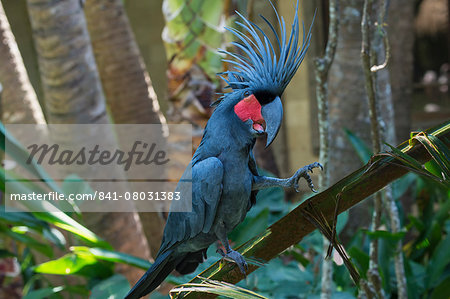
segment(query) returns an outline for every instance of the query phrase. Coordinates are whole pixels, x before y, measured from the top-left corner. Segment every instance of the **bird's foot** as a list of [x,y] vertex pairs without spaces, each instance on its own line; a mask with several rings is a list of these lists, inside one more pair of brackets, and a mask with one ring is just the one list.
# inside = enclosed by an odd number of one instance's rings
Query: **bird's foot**
[[323,171],[323,166],[319,163],[317,162],[313,162],[315,163],[310,164],[299,169],[296,172],[290,179],[290,181],[292,185],[297,192],[299,192],[299,182],[300,178],[304,178],[307,182],[311,190],[316,193],[317,192],[314,187],[312,180],[309,174],[309,172],[313,173],[313,169],[315,168],[319,168]]
[[238,252],[231,249],[225,254],[222,249],[218,249],[217,252],[223,256],[223,259],[234,262],[237,264],[242,274],[244,274],[244,276],[246,276],[246,272],[248,269],[248,265],[243,256]]

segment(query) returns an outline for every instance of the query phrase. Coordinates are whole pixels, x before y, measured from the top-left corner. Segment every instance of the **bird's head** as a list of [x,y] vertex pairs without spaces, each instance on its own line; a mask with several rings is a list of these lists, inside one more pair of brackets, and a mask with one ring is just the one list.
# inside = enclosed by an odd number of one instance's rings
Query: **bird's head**
[[218,100],[215,104],[222,104],[232,105],[234,112],[255,136],[267,135],[266,147],[270,145],[276,136],[281,125],[283,114],[283,109],[280,97],[302,62],[310,43],[311,35],[311,27],[306,35],[303,24],[303,41],[300,47],[299,42],[299,35],[298,0],[297,2],[294,19],[289,37],[288,38],[284,19],[280,17],[272,3],[271,4],[276,14],[281,35],[278,35],[273,25],[265,18],[261,16],[268,25],[277,40],[275,48],[264,31],[258,26],[248,20],[238,12],[237,13],[242,21],[235,21],[240,30],[233,28],[226,28],[239,40],[232,43],[238,51],[234,52],[221,50],[219,51],[224,54],[232,58],[223,60],[233,66],[233,69],[219,74],[231,90]]

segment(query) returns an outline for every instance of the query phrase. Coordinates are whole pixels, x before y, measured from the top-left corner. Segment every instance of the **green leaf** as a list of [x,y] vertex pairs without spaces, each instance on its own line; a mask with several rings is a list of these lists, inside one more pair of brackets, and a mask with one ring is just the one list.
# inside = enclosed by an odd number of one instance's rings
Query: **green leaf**
[[[56,207],[52,205],[47,201],[27,201],[20,201],[25,205],[27,205],[31,210],[44,211],[48,212],[33,212],[34,217],[42,221],[55,225],[55,226],[68,231],[78,236],[86,241],[92,246],[112,249],[111,245],[99,237],[91,231],[60,210]],[[29,194],[33,192],[28,185],[21,182],[17,182],[11,185],[16,189],[12,190],[13,192],[23,194]],[[0,171],[0,182],[5,182],[4,171]]]
[[[48,189],[44,189],[44,188],[35,182],[25,179],[19,176],[12,171],[6,170],[1,168],[0,180],[3,191],[7,194],[18,194],[24,197],[33,196],[37,196],[37,194],[48,194]],[[19,202],[25,206],[31,211],[38,211],[57,210],[59,209],[67,211],[72,211],[73,209],[72,204],[67,201],[49,201],[23,200]],[[8,210],[11,205],[7,202]],[[45,205],[41,203],[41,202],[45,202]]]
[[425,229],[425,226],[423,222],[418,218],[413,216],[414,215],[409,215],[408,218],[410,221],[410,225],[408,226],[413,226],[419,231],[421,231]]
[[348,211],[346,211],[342,213],[338,216],[336,227],[336,231],[338,235],[344,228],[348,221],[349,215]]
[[393,240],[389,238],[380,238],[379,242],[378,261],[380,275],[382,279],[383,286],[387,293],[391,293],[392,287],[390,283],[392,279],[394,271],[394,266],[392,262],[392,258],[394,255],[398,242]]
[[442,177],[442,172],[441,168],[437,162],[433,160],[431,160],[424,164],[425,169],[437,177]]
[[[35,213],[36,217],[75,234],[84,239],[90,243],[99,247],[112,248],[109,244],[102,240],[89,230],[65,214],[59,211],[55,212],[56,208],[48,202],[35,201],[23,203],[27,205],[33,210],[44,211],[48,211],[48,213]],[[2,123],[0,123],[0,134],[2,134],[0,144],[3,151],[8,150],[7,154],[14,158],[16,162],[22,165],[31,173],[37,177],[43,179],[49,188],[54,191],[59,193],[63,193],[59,186],[52,181],[49,176],[34,160],[30,163],[26,163],[28,157],[28,153],[5,129]],[[35,190],[41,190],[36,184],[17,182],[7,183],[17,190],[10,190],[16,193],[28,194]],[[60,247],[64,246],[65,240],[63,241],[60,234],[56,236],[56,232],[48,229],[43,231],[45,236]],[[71,211],[75,211],[72,205],[65,201],[59,203],[65,205],[64,209],[68,209]],[[0,175],[0,181],[5,183],[6,179],[5,173],[8,173],[3,170]],[[8,177],[15,177],[10,171]]]
[[[48,227],[48,224],[44,221],[42,221],[36,218],[33,214],[16,210],[10,207],[8,213],[7,211],[6,213],[4,209],[0,208],[0,221],[13,225],[24,225],[33,229],[38,230],[43,227]],[[13,210],[14,212],[10,211]]]
[[429,263],[426,269],[427,274],[426,281],[426,285],[428,288],[433,287],[440,281],[440,277],[443,273],[445,268],[447,267],[450,262],[450,236],[448,236],[440,242],[436,248],[433,255],[432,255]]
[[14,226],[10,228],[11,231],[18,234],[24,234],[30,232],[30,229],[26,226]]
[[45,238],[57,246],[61,249],[65,248],[66,242],[66,240],[63,234],[58,230],[54,228],[46,228],[42,231],[44,238]]
[[401,232],[393,233],[388,231],[380,230],[374,231],[374,232],[366,230],[362,230],[369,236],[370,239],[383,239],[396,242],[400,240],[405,236],[405,232]]
[[81,270],[84,266],[91,265],[97,263],[97,260],[90,255],[68,254],[58,259],[43,263],[34,267],[34,271],[38,273],[53,274],[64,275],[75,274]]
[[124,276],[117,274],[108,278],[95,285],[92,289],[91,293],[90,298],[101,299],[114,299],[116,298],[121,299],[125,297],[130,288],[130,284]]
[[440,154],[441,155],[442,155],[444,162],[446,162],[447,165],[450,165],[450,150],[441,140],[437,138],[433,135],[431,134],[426,135],[428,136],[430,140],[435,146],[438,150]]
[[401,150],[389,144],[386,144],[391,148],[392,152],[392,156],[397,159],[401,161],[404,165],[409,166],[411,170],[414,170],[419,172],[420,173],[424,171],[421,163],[416,160],[407,154],[406,154]]
[[431,295],[431,299],[437,299],[446,298],[450,298],[450,276],[449,276],[441,282],[433,291]]
[[408,290],[408,296],[411,298],[421,298],[419,295],[425,291],[424,280],[426,276],[425,268],[420,264],[408,259],[405,259],[405,271],[407,280]]
[[30,292],[21,298],[25,299],[43,299],[60,292],[65,289],[64,288],[63,286],[60,286],[51,288],[46,288],[30,291]]
[[[439,206],[439,209],[436,214],[435,220],[438,224],[443,225],[446,220],[449,217],[450,213],[450,200],[447,199],[446,201]],[[447,194],[447,198],[450,198],[450,194]]]
[[434,161],[436,161],[444,175],[444,180],[450,180],[450,161],[449,159],[450,155],[446,146],[442,143],[436,143],[437,138],[431,135],[424,132],[421,132],[413,137],[413,139],[418,140],[427,150],[432,157]]
[[370,159],[373,154],[373,153],[364,141],[353,133],[353,132],[347,129],[344,129],[344,131],[353,148],[354,148],[362,163],[367,163]]
[[[398,149],[391,145],[386,143],[390,147],[393,152],[378,155],[386,155],[390,156],[399,161],[403,164],[403,166],[412,171],[424,176],[432,179],[439,183],[443,184],[445,186],[450,186],[450,181],[444,174],[443,179],[441,175],[437,176],[431,172],[421,165],[421,163],[410,156],[404,153],[402,150]],[[433,152],[429,152],[432,157],[436,160]]]
[[56,226],[60,228],[68,231],[80,237],[86,241],[94,246],[110,249],[113,247],[108,243],[99,237],[91,231],[70,217],[66,214],[62,212],[56,212],[44,213],[40,213],[35,213],[36,217],[49,222]]
[[83,253],[87,252],[93,255],[95,258],[107,261],[126,264],[146,270],[152,265],[151,263],[146,260],[127,254],[114,251],[107,250],[100,248],[91,248],[83,246],[73,246],[69,249],[76,254]]
[[[54,181],[51,177],[34,159],[29,162],[27,161],[29,158],[29,154],[17,140],[8,132],[6,130],[2,122],[0,122],[0,148],[7,154],[14,159],[14,160],[37,178],[42,179],[43,182],[52,190],[59,193],[62,193],[62,191],[58,185]],[[66,202],[66,208],[70,211],[80,213],[76,206],[69,204],[71,203]],[[4,182],[6,180],[1,180]]]
[[349,248],[347,252],[352,259],[358,267],[359,273],[363,276],[361,277],[365,277],[365,272],[366,274],[369,267],[369,262],[370,260],[368,255],[363,251],[357,247],[353,246],[354,247]]
[[49,257],[53,257],[53,252],[52,248],[48,245],[40,242],[36,240],[32,237],[23,233],[24,232],[16,232],[3,225],[0,225],[0,233],[9,237],[30,247],[40,252],[46,256]]
[[81,253],[76,254],[68,254],[58,259],[43,263],[37,266],[32,269],[37,273],[51,274],[64,275],[72,275],[74,274],[94,278],[104,278],[109,276],[113,273],[111,265],[106,264],[98,261],[92,254],[88,253]]

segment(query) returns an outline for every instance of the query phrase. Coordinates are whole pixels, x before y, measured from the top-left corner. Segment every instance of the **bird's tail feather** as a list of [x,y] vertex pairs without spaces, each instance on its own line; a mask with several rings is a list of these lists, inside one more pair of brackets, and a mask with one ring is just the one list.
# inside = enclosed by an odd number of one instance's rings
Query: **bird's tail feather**
[[169,250],[158,256],[154,263],[133,287],[125,297],[125,299],[137,299],[142,297],[146,295],[158,287],[171,272],[175,269],[176,263],[173,257],[173,250]]

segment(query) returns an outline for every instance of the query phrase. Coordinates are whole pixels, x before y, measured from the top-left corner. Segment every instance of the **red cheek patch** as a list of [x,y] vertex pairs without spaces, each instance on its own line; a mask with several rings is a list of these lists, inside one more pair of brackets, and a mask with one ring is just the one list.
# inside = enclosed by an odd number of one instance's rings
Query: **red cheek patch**
[[264,129],[262,125],[264,124],[264,120],[261,113],[261,106],[255,96],[252,94],[242,100],[234,106],[234,110],[237,116],[244,122],[249,119],[253,121],[253,128],[258,131],[263,131]]

